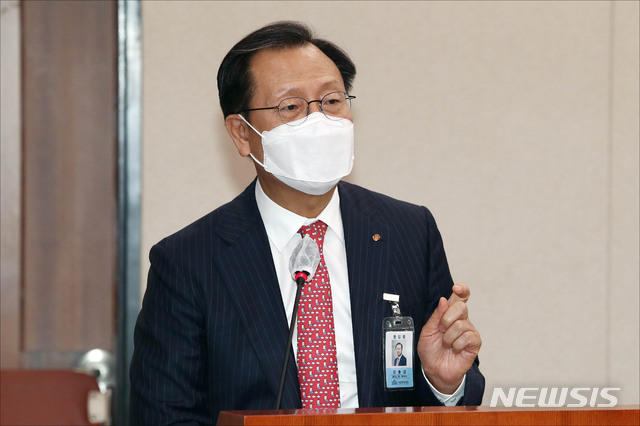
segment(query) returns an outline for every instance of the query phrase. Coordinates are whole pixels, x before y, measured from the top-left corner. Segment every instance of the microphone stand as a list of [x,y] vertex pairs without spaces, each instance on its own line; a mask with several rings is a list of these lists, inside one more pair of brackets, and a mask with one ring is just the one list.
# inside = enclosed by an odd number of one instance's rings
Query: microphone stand
[[296,322],[297,312],[302,288],[308,278],[308,274],[304,273],[298,273],[296,276],[296,282],[297,288],[294,306],[289,331],[289,335],[285,355],[284,362],[282,368],[279,390],[277,396],[276,409],[280,409],[282,396],[286,374],[287,366],[290,355],[292,344],[292,340],[295,322]]

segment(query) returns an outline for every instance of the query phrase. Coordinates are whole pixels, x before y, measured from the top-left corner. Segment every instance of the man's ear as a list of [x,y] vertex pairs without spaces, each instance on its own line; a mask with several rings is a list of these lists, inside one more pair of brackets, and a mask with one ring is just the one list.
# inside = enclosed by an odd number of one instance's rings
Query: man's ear
[[225,126],[228,133],[231,137],[239,153],[243,157],[247,157],[251,151],[248,135],[249,127],[237,114],[231,114],[225,118]]

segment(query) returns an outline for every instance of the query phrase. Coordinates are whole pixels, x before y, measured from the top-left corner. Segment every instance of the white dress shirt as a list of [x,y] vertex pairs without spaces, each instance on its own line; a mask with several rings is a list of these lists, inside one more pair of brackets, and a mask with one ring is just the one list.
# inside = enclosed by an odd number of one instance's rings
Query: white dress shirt
[[[327,226],[323,249],[330,281],[333,304],[334,327],[336,340],[338,373],[340,392],[340,406],[346,408],[357,408],[358,404],[355,356],[346,252],[343,226],[340,208],[339,192],[335,190],[332,198],[327,206],[317,218],[310,219],[296,214],[278,205],[267,196],[257,180],[255,194],[258,208],[267,233],[279,284],[287,317],[287,323],[291,322],[296,291],[296,285],[289,271],[289,260],[293,251],[301,239],[299,232],[300,227],[311,224],[318,220],[323,221]],[[442,394],[433,388],[425,377],[436,397],[446,405],[455,405],[463,395],[464,381],[453,395]],[[297,324],[294,328],[292,347],[297,356]]]

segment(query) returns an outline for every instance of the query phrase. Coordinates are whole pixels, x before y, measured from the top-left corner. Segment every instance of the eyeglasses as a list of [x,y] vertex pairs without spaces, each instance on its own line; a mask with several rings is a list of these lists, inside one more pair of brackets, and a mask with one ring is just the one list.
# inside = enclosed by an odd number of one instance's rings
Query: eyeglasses
[[[269,107],[246,109],[239,112],[244,112],[266,110],[276,109],[283,123],[294,126],[302,124],[306,119],[309,113],[311,103],[317,102],[321,111],[327,118],[335,120],[345,118],[348,116],[351,109],[351,100],[356,98],[345,92],[338,91],[326,94],[321,99],[317,100],[308,101],[300,97],[291,97],[283,99],[277,106]],[[301,119],[305,120],[297,121]]]

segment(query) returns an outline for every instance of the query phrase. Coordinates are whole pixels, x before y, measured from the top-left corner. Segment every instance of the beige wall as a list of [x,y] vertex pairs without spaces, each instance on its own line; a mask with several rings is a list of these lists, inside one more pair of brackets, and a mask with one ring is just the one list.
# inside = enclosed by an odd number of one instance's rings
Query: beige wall
[[301,19],[348,51],[359,68],[355,83],[356,163],[350,181],[431,208],[441,228],[454,279],[468,283],[472,290],[471,316],[484,338],[480,365],[487,378],[486,403],[494,386],[621,386],[621,402],[638,404],[639,276],[638,2],[383,2],[265,2],[144,1],[143,6],[144,82],[143,258],[152,244],[234,197],[254,176],[252,163],[239,157],[225,132],[217,101],[216,70],[226,51],[246,33],[266,23],[282,19]]

